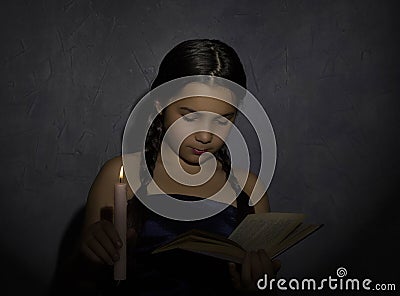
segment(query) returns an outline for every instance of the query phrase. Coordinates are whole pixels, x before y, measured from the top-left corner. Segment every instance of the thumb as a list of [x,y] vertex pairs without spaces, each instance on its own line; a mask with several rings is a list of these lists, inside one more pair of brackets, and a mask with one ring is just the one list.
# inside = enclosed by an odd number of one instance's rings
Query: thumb
[[239,289],[241,288],[240,278],[240,274],[239,273],[236,269],[236,264],[232,262],[228,262],[229,273],[232,281],[234,288]]

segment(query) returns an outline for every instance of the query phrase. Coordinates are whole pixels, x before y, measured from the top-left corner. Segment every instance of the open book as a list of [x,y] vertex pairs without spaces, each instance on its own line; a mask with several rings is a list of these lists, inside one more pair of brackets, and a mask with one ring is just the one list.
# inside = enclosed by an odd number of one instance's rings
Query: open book
[[270,212],[268,213],[248,214],[227,238],[221,235],[207,232],[195,229],[185,232],[166,244],[154,250],[153,254],[175,249],[181,249],[211,256],[241,264],[247,251],[261,249],[265,249],[270,258],[274,258],[320,228],[323,224],[304,224],[304,214]]

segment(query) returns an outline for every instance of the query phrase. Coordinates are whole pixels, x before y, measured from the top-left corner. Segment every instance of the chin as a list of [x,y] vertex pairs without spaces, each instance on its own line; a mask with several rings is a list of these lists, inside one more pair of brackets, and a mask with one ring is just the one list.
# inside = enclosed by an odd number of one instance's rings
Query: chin
[[183,155],[185,156],[180,156],[180,158],[184,163],[192,165],[197,165],[198,167],[199,163],[199,157],[195,155]]

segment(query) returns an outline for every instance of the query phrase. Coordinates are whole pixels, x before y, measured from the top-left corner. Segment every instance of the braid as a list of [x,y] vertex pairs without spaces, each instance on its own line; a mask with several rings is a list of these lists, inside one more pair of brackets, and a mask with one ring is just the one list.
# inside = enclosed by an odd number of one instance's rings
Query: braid
[[218,152],[216,157],[222,162],[222,167],[226,174],[226,178],[230,183],[236,194],[237,198],[236,197],[237,207],[237,214],[236,219],[238,224],[249,214],[254,212],[254,208],[249,206],[248,205],[248,200],[244,198],[241,194],[242,190],[238,182],[236,177],[231,169],[231,160],[228,151],[227,146],[224,144]]
[[[149,169],[151,177],[153,177],[153,173],[157,159],[157,156],[161,145],[161,141],[163,137],[164,133],[163,128],[163,115],[158,114],[152,123],[149,129],[145,144],[145,163],[142,156],[141,169],[142,167],[141,174],[141,181],[143,177],[144,179],[144,174],[143,176],[146,164]],[[146,180],[147,185],[151,180]]]
[[233,188],[237,195],[239,195],[242,190],[237,180],[236,175],[235,177],[232,170],[231,172],[231,161],[228,148],[227,147],[225,143],[221,148],[216,154],[217,159],[221,161],[222,165],[222,169],[223,169],[226,175],[226,180],[228,180]]
[[[158,114],[152,123],[148,131],[145,143],[145,157],[141,156],[140,171],[140,178],[141,184],[138,190],[139,195],[143,196],[147,194],[147,185],[151,182],[153,175],[159,149],[160,149],[162,139],[164,134],[163,129],[163,115]],[[128,202],[127,214],[128,218],[128,227],[134,227],[136,231],[140,231],[143,223],[146,217],[147,209],[142,202],[138,201],[138,199],[135,194]],[[148,167],[151,176],[149,179],[145,173]],[[149,122],[151,122],[151,118],[149,118]]]

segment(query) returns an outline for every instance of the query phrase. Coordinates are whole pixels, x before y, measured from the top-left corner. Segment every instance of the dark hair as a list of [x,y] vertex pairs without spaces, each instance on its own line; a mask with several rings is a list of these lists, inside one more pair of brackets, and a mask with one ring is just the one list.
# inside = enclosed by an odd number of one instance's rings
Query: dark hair
[[158,74],[152,84],[151,90],[162,84],[177,78],[194,75],[208,75],[220,77],[231,80],[246,89],[246,75],[244,71],[243,66],[238,56],[233,48],[218,40],[199,39],[185,41],[177,45],[169,52],[165,56],[160,65]]
[[[194,39],[184,41],[180,43],[167,53],[160,64],[158,74],[151,86],[151,90],[167,82],[178,78],[195,75],[207,75],[221,77],[234,82],[246,89],[246,75],[242,64],[234,49],[228,45],[218,40],[202,39]],[[154,119],[150,126],[145,143],[145,158],[142,157],[140,176],[141,178],[141,185],[138,191],[145,194],[147,186],[151,181],[143,175],[146,165],[152,177],[164,132],[163,127],[163,114],[158,114]],[[145,207],[134,197],[128,201],[128,227],[134,226],[137,231],[141,227],[144,217]],[[241,190],[236,178],[230,171],[231,163],[229,152],[225,144],[221,148],[215,155],[217,159],[221,161],[222,167],[226,174],[226,177],[238,195]],[[135,215],[130,214],[134,209]]]

